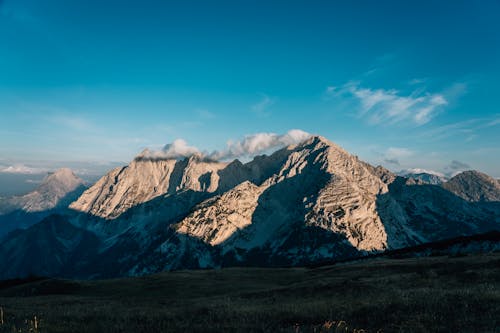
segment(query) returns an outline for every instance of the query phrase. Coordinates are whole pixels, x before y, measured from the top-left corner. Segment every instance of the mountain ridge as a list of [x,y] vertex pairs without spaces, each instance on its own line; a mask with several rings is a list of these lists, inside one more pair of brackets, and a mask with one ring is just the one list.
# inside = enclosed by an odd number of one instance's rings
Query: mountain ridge
[[64,220],[83,232],[91,232],[100,240],[94,249],[81,249],[73,254],[82,258],[79,266],[65,266],[64,275],[83,277],[110,277],[128,275],[141,275],[165,270],[230,266],[288,266],[305,265],[332,259],[341,259],[406,247],[453,237],[466,236],[498,229],[500,222],[500,207],[496,201],[484,202],[469,201],[439,185],[411,182],[380,166],[376,167],[360,160],[324,137],[312,136],[303,142],[285,147],[269,155],[261,155],[246,163],[208,160],[197,154],[182,158],[164,159],[136,158],[127,166],[114,169],[104,176],[69,206],[72,212]]

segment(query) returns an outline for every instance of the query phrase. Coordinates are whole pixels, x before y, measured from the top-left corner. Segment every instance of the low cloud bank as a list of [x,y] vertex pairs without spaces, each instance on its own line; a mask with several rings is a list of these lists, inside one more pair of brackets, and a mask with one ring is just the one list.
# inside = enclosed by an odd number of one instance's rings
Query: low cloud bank
[[45,173],[49,170],[48,169],[42,168],[36,168],[27,166],[23,164],[13,164],[15,165],[5,166],[1,166],[0,164],[0,173],[15,174],[41,174]]
[[287,132],[287,133],[280,135],[273,133],[259,133],[246,136],[244,139],[236,142],[228,141],[227,148],[221,151],[216,151],[208,155],[208,157],[217,160],[223,160],[244,157],[250,157],[258,154],[290,145],[299,143],[310,137],[310,134],[301,130],[295,129]]
[[192,155],[199,154],[203,157],[210,160],[228,160],[230,159],[250,157],[263,153],[268,152],[290,145],[299,143],[312,136],[308,133],[298,129],[293,129],[284,134],[268,133],[258,133],[245,136],[242,140],[236,141],[229,141],[225,149],[218,151],[214,151],[210,153],[202,152],[197,148],[193,146],[189,146],[185,140],[179,139],[175,140],[171,143],[164,146],[162,150],[158,151],[154,151],[147,149],[142,152],[137,158],[142,160],[146,159],[150,160],[169,159],[180,159],[192,156]]

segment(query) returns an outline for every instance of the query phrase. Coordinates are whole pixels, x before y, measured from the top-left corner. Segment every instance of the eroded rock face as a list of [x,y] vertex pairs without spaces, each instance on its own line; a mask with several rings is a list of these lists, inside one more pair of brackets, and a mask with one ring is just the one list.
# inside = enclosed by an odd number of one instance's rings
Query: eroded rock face
[[174,227],[177,232],[189,235],[200,239],[213,246],[218,245],[224,242],[236,232],[246,227],[252,223],[252,217],[257,205],[260,194],[264,191],[264,187],[259,187],[248,181],[246,181],[218,197],[206,201],[197,206],[194,212],[184,219]]
[[218,171],[225,167],[227,163],[205,161],[198,155],[194,155],[184,160],[166,159],[143,159],[139,156],[126,167],[116,168],[102,178],[90,188],[76,201],[69,205],[71,209],[108,219],[114,219],[131,208],[162,195],[173,194],[185,190],[213,192],[218,188],[219,180]]
[[[385,228],[378,214],[376,204],[377,195],[388,192],[388,187],[374,169],[322,137],[314,137],[300,145],[288,148],[288,157],[281,161],[277,171],[258,186],[250,182],[245,182],[215,199],[210,199],[195,208],[194,212],[175,226],[176,230],[205,241],[213,245],[220,245],[226,249],[235,247],[248,249],[270,245],[277,248],[298,224],[307,227],[318,227],[342,236],[354,248],[365,251],[382,250],[388,247]],[[278,160],[271,155],[271,160]]]

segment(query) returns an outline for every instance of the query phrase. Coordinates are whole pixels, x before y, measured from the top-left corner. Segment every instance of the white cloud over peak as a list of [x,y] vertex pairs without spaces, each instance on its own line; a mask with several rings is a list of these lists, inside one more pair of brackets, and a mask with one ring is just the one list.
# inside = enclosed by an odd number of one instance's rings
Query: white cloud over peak
[[181,139],[177,139],[170,143],[165,145],[162,150],[157,151],[146,149],[138,156],[138,158],[147,159],[175,159],[187,157],[191,156],[195,154],[200,153],[198,149],[193,146],[189,146],[185,140]]
[[385,154],[387,158],[401,158],[408,157],[412,155],[413,155],[413,151],[410,150],[410,149],[402,147],[391,147],[387,149]]
[[235,142],[231,141],[228,142],[226,149],[214,152],[209,155],[209,157],[219,160],[220,159],[226,159],[242,157],[247,157],[271,150],[294,144],[300,143],[310,137],[310,134],[298,129],[293,129],[281,135],[274,133],[258,133],[245,136],[244,139]]
[[171,143],[164,146],[162,150],[157,151],[146,149],[136,158],[143,159],[179,159],[191,156],[195,154],[200,154],[207,159],[216,160],[226,160],[243,157],[251,157],[259,154],[268,152],[290,145],[299,143],[310,137],[310,133],[297,129],[292,129],[284,134],[268,133],[265,132],[248,135],[241,140],[237,141],[228,141],[226,148],[222,150],[217,150],[210,153],[202,152],[196,147],[188,145],[186,141],[179,139],[175,140]]

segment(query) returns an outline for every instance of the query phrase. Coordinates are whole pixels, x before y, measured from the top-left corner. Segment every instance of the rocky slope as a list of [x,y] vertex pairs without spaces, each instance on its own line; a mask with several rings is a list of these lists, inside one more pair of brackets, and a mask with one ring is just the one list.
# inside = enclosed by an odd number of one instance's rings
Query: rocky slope
[[[265,266],[310,264],[332,259],[342,259],[454,237],[475,234],[500,228],[500,208],[498,202],[472,202],[440,186],[410,181],[383,168],[370,166],[323,137],[315,136],[297,145],[288,146],[268,156],[259,156],[244,164],[237,160],[230,163],[211,161],[198,154],[182,159],[154,159],[141,154],[126,167],[115,169],[101,179],[70,205],[74,212],[66,220],[76,228],[93,234],[98,240],[92,249],[70,248],[71,255],[78,255],[80,266],[63,265],[66,276],[109,277],[125,275],[139,275],[171,269],[251,265]],[[486,192],[481,196],[493,199],[497,189],[480,186],[476,192]],[[36,231],[50,242],[54,242],[53,233]],[[22,233],[34,233],[31,228]]]
[[[174,226],[178,231],[203,240],[213,245],[221,245],[225,248],[234,248],[249,249],[267,246],[274,248],[280,247],[296,228],[317,227],[342,236],[349,245],[359,250],[381,250],[387,248],[387,235],[375,209],[375,196],[388,191],[387,186],[362,163],[339,147],[320,137],[315,137],[289,150],[287,158],[277,167],[275,173],[259,185],[247,182],[231,190],[215,200],[209,200],[196,208],[192,214]],[[289,253],[290,258],[297,255]]]
[[483,173],[476,171],[465,171],[453,177],[447,182],[442,184],[444,188],[466,200],[476,202],[496,202],[500,201],[500,183],[495,179]]
[[179,191],[186,190],[214,192],[218,188],[219,178],[217,172],[227,164],[203,160],[200,155],[194,155],[184,160],[168,159],[157,159],[143,158],[140,154],[134,161],[127,166],[114,169],[102,178],[82,195],[79,199],[71,204],[69,208],[108,219],[116,218],[124,212],[133,207],[162,195],[175,193]]

